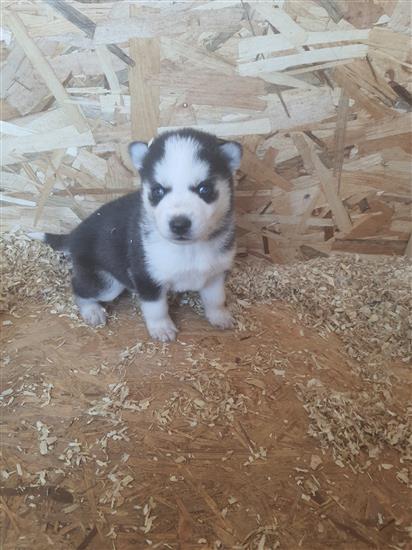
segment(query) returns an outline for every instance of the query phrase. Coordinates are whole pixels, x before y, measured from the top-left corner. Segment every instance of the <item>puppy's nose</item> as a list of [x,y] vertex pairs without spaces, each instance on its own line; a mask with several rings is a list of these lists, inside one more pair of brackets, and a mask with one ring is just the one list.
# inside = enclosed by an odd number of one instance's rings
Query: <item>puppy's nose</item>
[[185,216],[176,216],[170,220],[169,225],[171,230],[175,235],[179,236],[183,236],[189,232],[192,223],[190,219]]

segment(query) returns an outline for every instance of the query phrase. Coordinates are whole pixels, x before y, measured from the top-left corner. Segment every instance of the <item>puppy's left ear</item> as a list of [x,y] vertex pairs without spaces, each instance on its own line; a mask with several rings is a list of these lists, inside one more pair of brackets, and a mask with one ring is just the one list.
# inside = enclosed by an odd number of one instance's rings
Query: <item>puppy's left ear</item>
[[228,160],[230,169],[233,173],[240,167],[243,149],[241,144],[237,142],[233,141],[229,141],[220,145],[220,149]]
[[144,142],[138,141],[130,143],[128,148],[131,159],[134,166],[137,170],[140,170],[143,164],[144,157],[146,156],[148,149],[148,144]]

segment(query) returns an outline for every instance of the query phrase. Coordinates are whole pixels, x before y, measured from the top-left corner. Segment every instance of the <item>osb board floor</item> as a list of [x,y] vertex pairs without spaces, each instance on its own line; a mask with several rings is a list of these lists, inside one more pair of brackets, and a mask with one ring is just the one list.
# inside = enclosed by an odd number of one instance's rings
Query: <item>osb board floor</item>
[[[2,446],[2,548],[6,550],[35,549],[101,549],[178,548],[184,549],[257,548],[323,549],[408,548],[411,505],[407,487],[396,479],[395,468],[383,465],[400,464],[396,451],[387,448],[364,474],[336,464],[330,452],[323,453],[318,441],[308,435],[309,419],[298,396],[297,387],[314,383],[336,390],[363,391],[365,383],[350,369],[350,361],[336,335],[321,338],[314,330],[301,326],[293,311],[281,303],[255,306],[249,311],[255,327],[249,332],[217,332],[186,305],[173,310],[181,330],[178,342],[168,345],[151,344],[127,297],[112,306],[118,316],[106,328],[95,331],[48,312],[40,305],[29,305],[17,316],[3,315],[2,343],[6,358],[1,389],[13,388],[11,403],[3,409]],[[392,364],[399,381],[392,392],[404,404],[411,394],[405,368]]]

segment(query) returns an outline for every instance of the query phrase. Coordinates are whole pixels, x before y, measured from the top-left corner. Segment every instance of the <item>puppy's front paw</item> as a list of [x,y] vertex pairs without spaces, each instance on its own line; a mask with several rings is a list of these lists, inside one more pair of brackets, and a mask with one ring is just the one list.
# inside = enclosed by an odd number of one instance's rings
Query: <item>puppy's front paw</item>
[[174,341],[176,339],[177,329],[173,322],[170,318],[166,317],[157,321],[147,322],[147,328],[150,335],[153,339],[158,340],[162,342]]
[[106,324],[106,311],[99,303],[95,302],[94,303],[84,304],[79,306],[80,312],[82,317],[86,323],[93,327],[101,326]]
[[235,325],[234,320],[230,312],[227,308],[217,308],[219,309],[214,309],[206,311],[206,316],[209,322],[214,326],[221,329],[233,329]]

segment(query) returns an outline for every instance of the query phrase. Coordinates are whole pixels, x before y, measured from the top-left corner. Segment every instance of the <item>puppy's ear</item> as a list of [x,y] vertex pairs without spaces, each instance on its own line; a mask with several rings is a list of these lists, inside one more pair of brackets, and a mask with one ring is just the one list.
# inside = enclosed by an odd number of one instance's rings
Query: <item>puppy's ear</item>
[[128,148],[131,159],[134,166],[137,170],[140,170],[143,164],[144,157],[145,157],[148,150],[148,144],[144,142],[138,141],[130,143]]
[[242,155],[243,149],[241,144],[237,142],[233,141],[227,141],[220,145],[220,149],[228,161],[230,169],[234,173],[240,166]]

